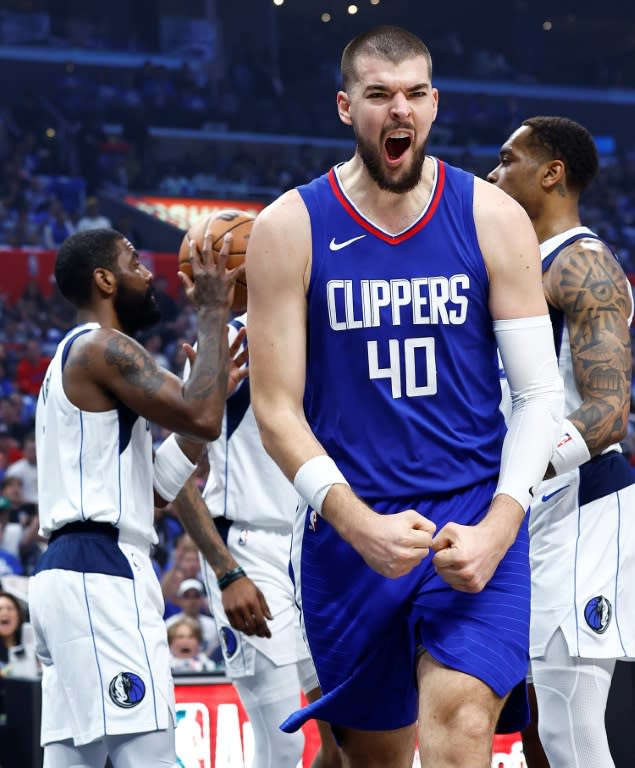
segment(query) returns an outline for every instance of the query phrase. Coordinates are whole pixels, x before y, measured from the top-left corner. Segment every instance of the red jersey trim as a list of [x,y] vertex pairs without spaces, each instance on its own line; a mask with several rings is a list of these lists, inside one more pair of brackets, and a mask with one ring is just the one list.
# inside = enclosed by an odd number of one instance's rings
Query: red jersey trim
[[351,217],[365,229],[388,244],[396,245],[408,239],[418,233],[431,219],[435,212],[443,192],[445,177],[445,165],[442,160],[437,160],[438,177],[433,197],[424,216],[403,233],[393,236],[387,234],[372,224],[355,210],[342,191],[333,168],[328,172],[328,180],[333,192],[340,203]]

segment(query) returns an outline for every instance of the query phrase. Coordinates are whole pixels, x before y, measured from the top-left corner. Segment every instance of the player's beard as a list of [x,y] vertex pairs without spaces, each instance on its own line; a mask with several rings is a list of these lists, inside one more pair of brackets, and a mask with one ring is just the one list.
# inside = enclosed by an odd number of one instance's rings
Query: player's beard
[[114,307],[121,327],[127,334],[133,336],[138,332],[158,323],[160,319],[160,312],[152,285],[148,286],[147,290],[142,294],[129,288],[120,278],[118,282],[117,291],[114,302]]
[[382,162],[383,144],[380,149],[369,141],[363,139],[360,135],[356,135],[357,145],[357,150],[373,181],[383,190],[399,194],[405,193],[415,188],[421,179],[423,165],[426,157],[427,140],[418,148],[413,149],[411,164],[401,177],[394,179],[390,178],[383,168]]

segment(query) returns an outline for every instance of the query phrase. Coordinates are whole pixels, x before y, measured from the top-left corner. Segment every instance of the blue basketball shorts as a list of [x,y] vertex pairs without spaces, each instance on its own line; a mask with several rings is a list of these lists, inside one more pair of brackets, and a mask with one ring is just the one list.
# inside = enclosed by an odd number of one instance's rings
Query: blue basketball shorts
[[[323,693],[323,698],[292,714],[280,727],[291,733],[312,717],[325,720],[333,725],[364,730],[390,730],[404,727],[416,721],[418,704],[416,660],[422,649],[442,664],[482,680],[501,698],[511,692],[496,730],[509,733],[526,726],[528,715],[525,684],[529,659],[530,582],[527,521],[523,522],[517,537],[484,590],[474,595],[457,591],[437,575],[432,564],[432,553],[407,575],[391,580],[373,571],[331,525],[309,508],[298,519],[292,545],[291,571],[305,631]],[[374,509],[387,515],[412,507],[435,522],[438,531],[449,521],[471,526],[479,522],[488,510],[496,484],[490,481],[443,499],[411,501],[380,505],[373,503]]]

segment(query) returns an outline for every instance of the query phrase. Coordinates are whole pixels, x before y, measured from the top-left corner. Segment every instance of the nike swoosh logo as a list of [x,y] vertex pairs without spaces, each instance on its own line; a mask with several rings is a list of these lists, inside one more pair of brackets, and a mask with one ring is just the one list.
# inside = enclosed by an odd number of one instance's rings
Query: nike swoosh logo
[[548,494],[542,496],[542,501],[545,502],[549,500],[569,487],[569,485],[560,488]]
[[367,236],[364,234],[341,242],[337,243],[333,237],[330,243],[329,247],[331,251],[337,251],[348,246],[356,241]]

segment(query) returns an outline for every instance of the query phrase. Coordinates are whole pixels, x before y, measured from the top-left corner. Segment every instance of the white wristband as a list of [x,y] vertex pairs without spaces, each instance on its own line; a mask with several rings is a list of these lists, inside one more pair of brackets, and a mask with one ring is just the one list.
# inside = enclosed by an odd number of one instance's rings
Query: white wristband
[[556,475],[560,475],[576,468],[588,461],[591,457],[588,447],[582,435],[572,422],[565,418],[562,425],[562,434],[553,452],[550,462],[554,469]]
[[174,432],[160,445],[155,454],[153,476],[153,484],[156,491],[165,501],[172,501],[178,494],[185,483],[196,469],[196,465],[191,462],[178,445]]
[[333,460],[325,454],[311,458],[301,466],[294,477],[293,484],[298,493],[317,513],[321,514],[322,505],[325,498],[332,485],[339,483],[349,485]]

